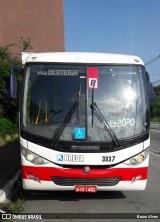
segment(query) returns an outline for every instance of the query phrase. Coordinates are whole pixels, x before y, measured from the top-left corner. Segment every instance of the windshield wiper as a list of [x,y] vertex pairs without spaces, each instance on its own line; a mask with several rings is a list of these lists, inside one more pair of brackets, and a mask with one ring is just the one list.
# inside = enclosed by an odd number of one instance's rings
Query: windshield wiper
[[121,147],[120,146],[119,142],[116,136],[108,123],[105,119],[103,115],[97,105],[94,101],[94,87],[92,90],[92,102],[90,106],[90,107],[92,111],[92,127],[93,125],[93,112],[94,112],[98,119],[101,123],[104,128],[108,133],[113,141],[117,147]]
[[78,95],[78,100],[79,104],[78,102],[77,115],[77,121],[79,125],[80,119],[80,105],[79,107],[80,102],[81,92],[81,87],[82,83],[81,81],[79,90]]
[[63,121],[59,127],[56,131],[52,141],[51,146],[55,146],[57,143],[64,129],[70,120],[74,112],[77,108],[79,103],[79,99],[77,99],[72,105],[69,110]]
[[[60,126],[56,129],[56,131],[52,140],[51,146],[56,146],[57,142],[58,142],[61,135],[64,129],[69,122],[73,114],[79,105],[80,98],[81,94],[81,85],[80,83],[79,93],[78,91],[78,96],[77,100],[74,101],[69,110]],[[79,115],[79,110],[78,113],[77,115]]]

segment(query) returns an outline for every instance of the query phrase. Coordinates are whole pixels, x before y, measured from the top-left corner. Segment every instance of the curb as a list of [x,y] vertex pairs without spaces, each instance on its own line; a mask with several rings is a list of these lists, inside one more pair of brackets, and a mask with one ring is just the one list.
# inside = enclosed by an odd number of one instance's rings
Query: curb
[[151,131],[152,129],[159,130],[160,130],[160,127],[154,126],[150,127]]
[[0,203],[4,203],[11,194],[11,193],[13,190],[16,183],[20,177],[21,175],[21,170],[19,170],[10,181],[7,182],[5,186],[1,189],[0,190]]
[[150,129],[153,129],[160,130],[160,123],[155,123],[157,122],[154,123],[153,121],[150,125]]
[[149,149],[150,151],[158,155],[160,155],[160,151],[150,148]]

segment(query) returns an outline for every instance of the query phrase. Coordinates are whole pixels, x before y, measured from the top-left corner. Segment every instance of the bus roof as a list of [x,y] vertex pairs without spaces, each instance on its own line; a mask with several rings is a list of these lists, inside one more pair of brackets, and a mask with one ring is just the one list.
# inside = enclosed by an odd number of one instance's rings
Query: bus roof
[[81,63],[86,64],[84,63],[91,64],[135,64],[144,65],[143,61],[138,57],[136,56],[127,55],[119,54],[101,53],[97,53],[77,52],[52,52],[38,53],[34,53],[22,52],[22,63],[24,64],[30,62],[47,62],[66,63]]

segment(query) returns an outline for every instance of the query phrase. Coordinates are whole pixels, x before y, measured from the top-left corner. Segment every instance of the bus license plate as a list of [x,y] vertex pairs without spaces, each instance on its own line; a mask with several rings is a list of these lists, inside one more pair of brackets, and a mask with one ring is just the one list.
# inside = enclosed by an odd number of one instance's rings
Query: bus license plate
[[75,188],[75,192],[90,192],[94,193],[97,192],[97,186],[95,185],[76,185]]

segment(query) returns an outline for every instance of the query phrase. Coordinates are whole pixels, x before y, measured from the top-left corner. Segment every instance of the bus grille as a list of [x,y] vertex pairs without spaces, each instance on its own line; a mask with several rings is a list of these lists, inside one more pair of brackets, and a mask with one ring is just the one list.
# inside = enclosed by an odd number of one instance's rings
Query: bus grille
[[51,176],[52,181],[57,185],[62,186],[66,186],[83,185],[89,185],[106,186],[113,186],[115,185],[120,181],[121,177],[117,177],[103,178],[77,178],[61,177]]

